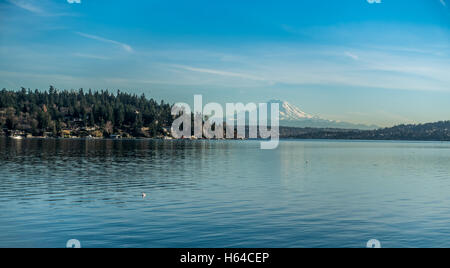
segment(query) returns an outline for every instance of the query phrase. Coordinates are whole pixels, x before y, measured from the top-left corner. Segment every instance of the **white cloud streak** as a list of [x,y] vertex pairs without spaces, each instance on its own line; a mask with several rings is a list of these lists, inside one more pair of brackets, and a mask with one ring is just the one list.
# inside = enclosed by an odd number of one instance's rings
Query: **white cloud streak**
[[6,1],[18,7],[33,13],[38,14],[43,14],[44,12],[42,9],[28,1],[22,0],[8,0]]
[[[185,81],[201,81],[212,85],[222,84],[243,86],[245,80],[245,85],[252,86],[256,88],[263,86],[284,85],[299,85],[348,86],[357,87],[407,90],[430,91],[450,91],[450,80],[446,74],[449,66],[446,60],[448,56],[431,53],[424,54],[412,52],[404,52],[398,55],[398,49],[381,50],[369,49],[353,49],[349,50],[336,47],[327,47],[317,50],[309,48],[288,50],[284,47],[276,49],[272,45],[270,52],[280,50],[284,52],[272,54],[264,50],[258,51],[246,52],[246,62],[231,62],[221,63],[216,61],[208,63],[197,63],[206,67],[199,68],[189,64],[167,65],[180,71],[188,72],[183,77],[182,72],[178,79]],[[187,59],[185,56],[184,61],[197,62],[197,58]],[[343,56],[351,60],[344,60]]]
[[115,45],[120,47],[124,50],[131,53],[132,51],[133,53],[133,49],[130,45],[113,40],[107,39],[99,36],[93,35],[88,34],[80,32],[76,32],[76,34],[86,38],[98,41]]
[[440,2],[445,8],[447,5],[445,1],[446,0],[440,0]]
[[345,52],[345,55],[350,58],[356,61],[359,60],[359,56],[353,53],[349,52]]
[[239,73],[223,71],[219,70],[201,68],[197,68],[189,66],[179,65],[172,65],[173,67],[193,72],[210,74],[222,76],[239,78],[258,81],[266,81],[266,79],[259,77],[256,76]]
[[64,9],[62,9],[57,5],[53,3],[48,1],[28,0],[6,0],[6,2],[14,6],[34,14],[34,15],[44,17],[57,17],[78,16],[77,14],[69,12],[64,12]]

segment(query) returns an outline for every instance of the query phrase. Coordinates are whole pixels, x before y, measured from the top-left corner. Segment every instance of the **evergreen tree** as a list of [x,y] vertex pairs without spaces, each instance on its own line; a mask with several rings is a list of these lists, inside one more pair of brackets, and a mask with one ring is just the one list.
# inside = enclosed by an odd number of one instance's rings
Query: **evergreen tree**
[[[48,91],[33,90],[22,88],[18,91],[9,91],[3,88],[0,92],[0,127],[4,127],[10,130],[17,130],[18,126],[28,126],[27,128],[23,127],[26,131],[35,134],[46,132],[52,132],[54,136],[61,136],[62,130],[77,131],[81,133],[83,128],[101,127],[100,132],[105,132],[105,126],[109,132],[117,131],[144,136],[153,137],[162,134],[162,128],[153,124],[154,121],[163,122],[165,127],[169,127],[173,120],[171,113],[171,106],[163,102],[159,104],[152,99],[148,99],[143,95],[139,96],[117,91],[116,96],[107,91],[93,91],[89,89],[87,93],[82,89],[76,91],[58,90],[51,85]],[[142,128],[148,129],[147,133],[142,133]]]

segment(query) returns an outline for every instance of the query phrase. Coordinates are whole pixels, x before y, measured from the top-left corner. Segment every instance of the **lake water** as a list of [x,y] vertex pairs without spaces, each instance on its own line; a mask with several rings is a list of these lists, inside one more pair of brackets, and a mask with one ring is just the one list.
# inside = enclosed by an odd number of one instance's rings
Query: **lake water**
[[[450,143],[310,141],[282,141],[278,150],[262,152],[257,141],[143,141],[22,140],[0,139],[0,247],[64,247],[69,239],[78,239],[84,247],[364,247],[369,239],[379,239],[384,247],[450,247]],[[143,191],[148,195],[142,199]]]

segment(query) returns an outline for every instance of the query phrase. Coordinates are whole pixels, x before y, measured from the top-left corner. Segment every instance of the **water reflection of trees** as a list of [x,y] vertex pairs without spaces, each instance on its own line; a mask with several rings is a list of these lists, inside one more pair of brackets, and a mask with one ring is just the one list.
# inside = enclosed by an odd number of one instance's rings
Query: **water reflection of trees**
[[[10,139],[0,139],[0,166],[3,171],[0,177],[0,196],[18,196],[23,193],[25,201],[46,197],[51,201],[54,197],[71,200],[75,203],[91,202],[99,199],[120,204],[124,202],[133,195],[140,194],[142,190],[149,191],[164,188],[174,190],[195,188],[199,179],[198,173],[205,169],[205,165],[213,165],[217,152],[226,153],[231,143],[226,142],[196,141],[124,140],[81,140],[29,139],[18,141]],[[218,148],[222,150],[212,150]]]

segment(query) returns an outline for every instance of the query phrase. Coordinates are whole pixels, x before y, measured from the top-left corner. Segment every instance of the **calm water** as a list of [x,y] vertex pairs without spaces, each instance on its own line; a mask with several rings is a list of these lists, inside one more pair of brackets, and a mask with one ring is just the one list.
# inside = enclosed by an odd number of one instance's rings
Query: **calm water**
[[[132,141],[12,140],[0,138],[0,247],[65,247],[67,240],[75,238],[81,241],[83,247],[364,247],[367,241],[374,238],[380,240],[384,247],[450,247],[450,143],[347,142],[319,141],[283,141],[277,151],[260,151],[258,142],[250,141],[185,142],[181,141]],[[148,197],[142,200],[141,192],[147,193]]]

